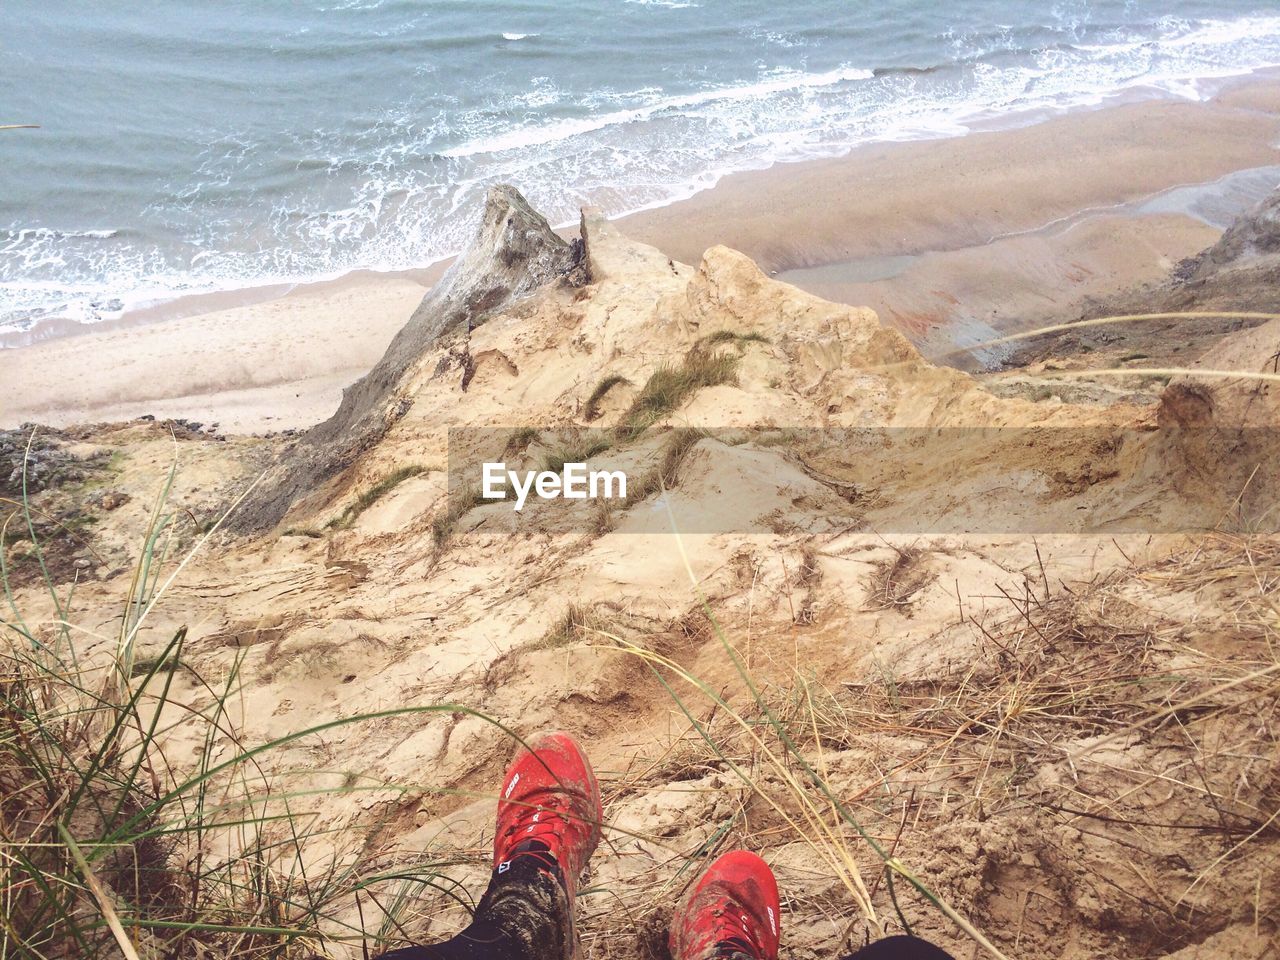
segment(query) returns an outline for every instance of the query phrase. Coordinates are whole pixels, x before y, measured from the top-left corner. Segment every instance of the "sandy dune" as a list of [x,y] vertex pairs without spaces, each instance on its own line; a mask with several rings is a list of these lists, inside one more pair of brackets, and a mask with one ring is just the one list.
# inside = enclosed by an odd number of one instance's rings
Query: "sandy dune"
[[[1250,534],[1265,519],[1268,484],[1248,498],[1253,454],[1214,444],[1190,447],[1153,428],[1199,411],[1215,429],[1245,423],[1275,425],[1275,394],[1227,381],[1207,393],[1174,381],[1160,401],[1100,405],[1000,399],[974,379],[931,363],[871,310],[828,302],[766,276],[746,255],[714,246],[694,266],[671,260],[598,219],[586,218],[589,280],[557,284],[428,350],[393,388],[404,412],[338,481],[298,502],[276,532],[221,544],[193,561],[150,616],[138,656],[154,655],[180,625],[189,627],[172,695],[181,704],[207,703],[209,680],[240,670],[233,718],[243,742],[254,745],[334,718],[409,706],[458,705],[483,711],[522,735],[564,727],[585,741],[603,780],[607,843],[599,850],[581,903],[581,937],[593,956],[651,956],[671,904],[705,858],[735,843],[763,851],[786,889],[786,948],[799,957],[832,956],[842,944],[901,929],[900,912],[919,931],[966,958],[982,949],[949,918],[910,890],[909,873],[967,918],[1003,957],[1258,957],[1277,932],[1275,539]],[[493,790],[512,746],[505,732],[455,706],[445,712],[384,716],[259,755],[278,789],[362,788],[306,795],[317,830],[301,857],[311,875],[331,862],[406,870],[431,856],[476,896],[488,870]],[[663,427],[771,428],[739,445],[699,437],[673,463],[669,496],[774,524],[767,532],[692,533],[678,539],[651,523],[660,491],[558,533],[549,506],[514,523],[508,505],[471,502],[453,510],[445,475],[448,429],[615,428],[664,364],[672,369],[711,349],[730,360],[733,376],[690,392],[646,430],[615,444],[638,463],[655,463],[667,446]],[[133,498],[102,516],[93,535],[101,560],[75,594],[86,623],[109,625],[118,614],[128,560],[173,446],[160,424],[136,424],[62,441],[85,453],[101,448],[118,454],[102,482]],[[250,439],[177,442],[183,476],[174,497],[201,515],[244,485],[267,453],[288,467],[288,448]],[[943,430],[1007,427],[1018,440],[984,445],[957,443],[946,457],[910,470],[912,447],[872,456],[851,446],[816,442],[814,428]],[[457,930],[466,912],[439,891],[414,889],[396,922],[415,938]],[[780,728],[869,838],[893,855],[897,910],[879,856],[812,786],[773,730]],[[1232,336],[1217,363],[1240,362],[1280,335],[1274,323]],[[1227,488],[1240,509],[1196,537],[1143,530],[1185,529]],[[963,530],[896,533],[915,516],[967,510]],[[345,521],[360,495],[406,465],[423,468]],[[624,378],[590,426],[582,418],[587,399],[606,374]],[[181,723],[167,735],[172,756],[198,754],[203,729]],[[556,452],[550,440],[526,436],[511,458],[535,465]],[[1012,515],[1049,525],[1039,536],[1000,533]],[[816,532],[799,521],[839,513],[846,521]],[[351,900],[337,906],[332,921],[362,924]],[[114,641],[86,639],[82,656],[103,657]],[[300,869],[291,853],[273,867],[284,881]],[[359,956],[358,944],[331,940],[331,956]],[[33,587],[20,602],[39,609],[43,595]]]

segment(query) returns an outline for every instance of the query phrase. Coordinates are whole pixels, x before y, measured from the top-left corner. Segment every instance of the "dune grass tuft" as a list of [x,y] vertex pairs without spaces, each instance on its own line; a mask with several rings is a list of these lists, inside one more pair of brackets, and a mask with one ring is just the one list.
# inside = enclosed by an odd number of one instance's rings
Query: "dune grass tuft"
[[894,549],[895,555],[893,559],[877,564],[875,573],[871,579],[869,603],[873,609],[908,609],[913,597],[930,582],[931,575],[927,566],[927,557],[920,549],[909,546]]
[[669,489],[677,485],[679,478],[679,470],[685,459],[699,441],[708,436],[707,432],[694,428],[679,428],[672,431],[663,446],[657,464],[629,486],[624,506],[630,507],[665,489]]
[[560,618],[552,625],[542,637],[525,647],[525,650],[554,649],[581,642],[592,637],[597,630],[605,626],[605,621],[595,609],[577,604],[571,603]]
[[633,439],[676,410],[701,389],[713,386],[737,383],[737,369],[741,357],[731,352],[718,351],[699,344],[689,351],[682,363],[675,365],[664,364],[654,371],[621,419],[619,434],[626,440]]
[[598,432],[578,432],[574,431],[560,445],[548,451],[547,455],[544,459],[541,469],[557,473],[562,471],[566,463],[584,463],[590,459],[610,449],[612,444],[608,437]]
[[359,517],[365,511],[388,493],[406,480],[426,472],[427,468],[419,465],[409,465],[399,468],[382,478],[357,496],[356,500],[339,515],[326,523],[326,529],[349,529]]
[[[199,956],[294,960],[326,954],[343,942],[372,953],[399,936],[422,893],[444,887],[438,862],[426,850],[418,862],[384,871],[335,855],[317,862],[313,849],[331,848],[332,837],[311,812],[316,797],[402,788],[354,772],[270,771],[270,755],[354,725],[410,714],[480,713],[459,704],[406,707],[337,719],[267,740],[246,741],[235,722],[242,657],[207,678],[187,660],[185,626],[157,645],[146,624],[178,575],[221,525],[220,519],[184,557],[170,553],[173,517],[165,505],[176,471],[172,470],[156,499],[131,581],[123,598],[118,633],[108,636],[74,620],[73,589],[48,573],[38,535],[32,549],[44,573],[41,591],[18,592],[0,552],[0,578],[5,606],[0,626],[0,957],[142,958]],[[358,897],[386,908],[370,928],[351,920]],[[34,517],[24,490],[19,518],[32,530]],[[174,686],[179,672],[197,686],[180,698]]]
[[745,333],[721,329],[701,338],[698,342],[708,347],[732,343],[742,345],[750,343],[756,343],[767,344],[771,342],[767,337],[757,331],[750,331]]
[[584,405],[582,413],[584,419],[589,422],[598,419],[602,413],[600,406],[605,397],[614,387],[631,383],[628,379],[620,375],[614,374],[606,376],[599,381],[588,398]]
[[533,427],[525,426],[517,428],[508,436],[504,450],[504,456],[512,456],[522,454],[531,445],[540,439],[540,431]]
[[450,540],[460,519],[477,506],[490,501],[485,498],[479,485],[469,489],[450,492],[443,507],[438,511],[432,522],[432,535],[433,543],[437,549],[443,548]]

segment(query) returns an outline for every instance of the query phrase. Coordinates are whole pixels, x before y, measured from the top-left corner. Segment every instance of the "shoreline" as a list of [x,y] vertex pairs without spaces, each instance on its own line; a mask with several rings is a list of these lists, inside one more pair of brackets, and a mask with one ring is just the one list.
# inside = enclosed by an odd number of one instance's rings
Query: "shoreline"
[[376,363],[430,286],[416,280],[356,277],[298,290],[280,298],[144,324],[116,324],[111,328],[0,352],[0,423],[9,428],[31,421],[58,428],[88,422],[129,420],[148,415],[163,419],[188,419],[218,425],[222,433],[243,434],[301,428],[321,421],[336,409],[342,390]]
[[[942,139],[868,144],[838,158],[797,162],[723,176],[715,186],[679,201],[615,219],[623,233],[694,265],[706,248],[719,242],[753,257],[763,270],[826,298],[870,306],[926,349],[979,341],[1084,296],[1159,279],[1174,263],[1212,243],[1220,229],[1189,214],[1186,198],[1166,209],[1143,206],[1183,190],[1191,196],[1230,175],[1280,165],[1280,70],[1228,83],[1207,102],[1145,99]],[[253,295],[243,290],[185,298],[0,353],[0,427],[32,420],[59,426],[90,420],[120,420],[150,414],[220,423],[223,432],[244,433],[308,426],[330,416],[344,387],[371,367],[449,261],[422,270],[391,274],[366,271]]]
[[[1205,183],[1237,170],[1274,165],[1280,158],[1274,144],[1280,129],[1280,74],[1228,85],[1208,101],[1151,99],[1071,112],[1030,125],[987,130],[953,138],[870,144],[844,156],[727,175],[715,187],[676,204],[616,219],[621,230],[686,262],[714,243],[724,242],[752,257],[767,272],[828,265],[862,258],[948,250],[985,244],[1014,233],[1039,231],[1090,208],[1120,207],[1180,187]],[[1097,144],[1108,148],[1104,171],[1094,150]],[[785,233],[776,229],[779,222],[796,228]]]
[[[618,224],[639,224],[642,232],[649,221],[665,224],[664,212],[687,206],[730,183],[736,187],[742,178],[770,177],[778,171],[817,169],[866,156],[868,152],[912,146],[966,141],[969,137],[1028,130],[1071,118],[1146,104],[1178,104],[1191,107],[1211,105],[1225,94],[1258,86],[1280,85],[1280,65],[1229,76],[1200,78],[1194,82],[1209,91],[1204,99],[1191,102],[1155,85],[1139,85],[1104,95],[1099,102],[1055,108],[1041,106],[990,116],[976,115],[960,133],[865,141],[837,154],[796,160],[777,160],[767,166],[714,172],[707,185],[689,184],[670,198],[637,207],[611,216]],[[456,251],[419,267],[396,269],[357,268],[337,275],[301,280],[265,280],[238,286],[178,295],[124,311],[121,315],[88,324],[66,317],[44,318],[24,330],[0,331],[0,353],[60,338],[214,312],[234,306],[248,306],[364,278],[438,281],[457,256]],[[556,232],[576,234],[577,220],[555,225]],[[765,269],[767,258],[743,249]],[[845,257],[802,266],[818,266],[850,259]]]
[[0,332],[0,357],[8,350],[15,350],[63,339],[205,315],[239,307],[249,307],[290,297],[340,289],[349,284],[385,281],[407,281],[419,283],[428,288],[442,276],[457,255],[452,255],[421,268],[382,271],[370,269],[353,270],[331,277],[290,283],[273,281],[247,286],[184,295],[127,311],[118,316],[87,324],[66,318],[46,318],[27,330]]

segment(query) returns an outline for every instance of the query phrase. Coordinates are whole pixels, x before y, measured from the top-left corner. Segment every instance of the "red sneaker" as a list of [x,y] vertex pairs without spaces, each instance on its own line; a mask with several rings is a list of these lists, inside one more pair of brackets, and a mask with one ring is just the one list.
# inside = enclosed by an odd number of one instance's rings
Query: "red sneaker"
[[529,750],[522,748],[507,770],[498,806],[493,867],[503,873],[513,859],[523,854],[552,858],[559,868],[572,901],[579,876],[600,840],[602,809],[599,791],[591,766],[576,742],[566,733],[550,733],[532,740]]
[[739,952],[760,960],[777,960],[779,947],[779,896],[775,878],[769,866],[758,856],[744,849],[724,854],[709,867],[676,910],[671,925],[669,945],[673,960],[705,960],[731,952]]

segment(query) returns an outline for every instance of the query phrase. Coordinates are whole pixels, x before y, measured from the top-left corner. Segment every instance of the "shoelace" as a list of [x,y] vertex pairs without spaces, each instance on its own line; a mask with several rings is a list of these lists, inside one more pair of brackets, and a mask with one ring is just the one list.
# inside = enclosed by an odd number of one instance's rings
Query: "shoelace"
[[738,944],[749,948],[749,953],[756,957],[764,957],[764,952],[753,918],[727,897],[722,897],[711,911],[715,921],[703,935],[693,943],[695,956],[704,956],[707,948],[733,942],[735,950]]
[[509,825],[504,833],[504,838],[508,840],[518,836],[521,841],[537,839],[546,842],[548,837],[558,837],[559,829],[556,821],[560,820],[566,824],[571,823],[569,804],[563,794],[556,792],[548,792],[546,798],[535,800],[531,797],[523,801],[521,814]]

